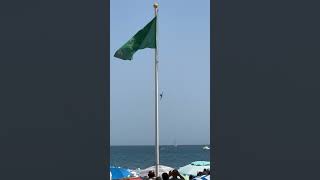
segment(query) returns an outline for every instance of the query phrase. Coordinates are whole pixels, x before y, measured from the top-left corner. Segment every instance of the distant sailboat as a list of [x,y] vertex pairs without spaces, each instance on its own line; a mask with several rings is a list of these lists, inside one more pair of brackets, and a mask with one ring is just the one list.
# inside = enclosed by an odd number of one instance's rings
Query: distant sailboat
[[210,150],[210,147],[206,146],[204,146],[203,149],[206,150]]
[[174,142],[174,147],[178,147],[177,142],[176,144],[176,139]]

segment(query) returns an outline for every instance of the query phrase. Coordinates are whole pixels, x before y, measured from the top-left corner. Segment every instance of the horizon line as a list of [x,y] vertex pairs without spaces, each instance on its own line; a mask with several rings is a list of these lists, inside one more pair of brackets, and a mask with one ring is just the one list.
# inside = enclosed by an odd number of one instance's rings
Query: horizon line
[[[176,146],[206,146],[211,144],[177,144]],[[144,144],[132,145],[133,144],[129,145],[125,145],[121,144],[122,145],[109,145],[112,146],[155,146],[154,144],[152,145],[148,144]],[[174,144],[162,144],[159,146],[175,146]]]

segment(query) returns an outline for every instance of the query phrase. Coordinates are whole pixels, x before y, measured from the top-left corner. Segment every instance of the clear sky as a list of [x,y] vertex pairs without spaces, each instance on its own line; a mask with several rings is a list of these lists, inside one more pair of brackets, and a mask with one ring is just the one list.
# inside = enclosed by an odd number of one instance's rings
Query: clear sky
[[[160,144],[201,144],[209,144],[210,138],[210,49],[210,0],[159,0],[158,32],[159,58],[159,92],[163,92],[163,98],[159,103]],[[154,145],[154,49],[139,50],[133,57],[133,61],[123,61],[113,57],[115,51],[119,48],[154,17],[153,0],[111,0],[110,28],[110,69],[111,73],[110,92],[111,99],[110,104],[110,121],[111,145]]]

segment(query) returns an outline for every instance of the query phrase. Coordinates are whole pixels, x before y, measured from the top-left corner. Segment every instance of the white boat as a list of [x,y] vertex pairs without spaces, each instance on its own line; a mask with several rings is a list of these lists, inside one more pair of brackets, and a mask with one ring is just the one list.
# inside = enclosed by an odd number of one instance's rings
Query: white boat
[[205,150],[209,150],[211,149],[207,146],[204,146],[203,149]]

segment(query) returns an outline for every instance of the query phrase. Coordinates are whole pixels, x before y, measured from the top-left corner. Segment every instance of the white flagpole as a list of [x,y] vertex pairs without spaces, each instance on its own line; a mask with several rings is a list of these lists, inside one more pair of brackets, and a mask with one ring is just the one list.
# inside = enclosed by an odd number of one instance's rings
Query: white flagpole
[[[157,36],[158,32],[158,18],[156,21],[156,39],[155,58],[155,158],[156,162],[155,169],[155,176],[158,177],[159,175],[159,121],[158,102],[159,98],[158,89],[158,50],[158,41]],[[154,6],[155,15],[157,18],[158,12],[158,6],[159,6],[157,2],[155,2],[153,6]]]

